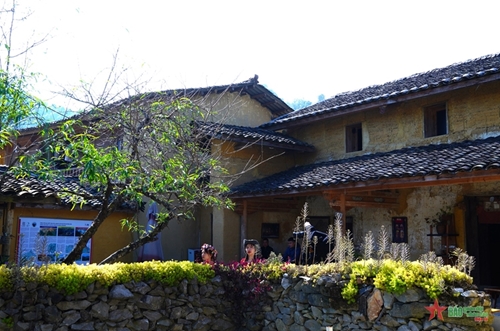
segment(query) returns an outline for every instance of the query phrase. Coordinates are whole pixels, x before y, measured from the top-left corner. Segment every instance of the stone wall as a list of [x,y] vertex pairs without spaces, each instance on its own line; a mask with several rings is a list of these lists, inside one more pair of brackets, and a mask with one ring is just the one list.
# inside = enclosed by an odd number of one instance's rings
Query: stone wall
[[[315,286],[306,278],[290,279],[286,277],[278,284],[271,284],[272,290],[255,301],[245,294],[229,293],[220,277],[213,278],[209,283],[202,285],[195,280],[191,281],[184,280],[177,287],[165,287],[153,281],[118,284],[108,288],[97,284],[90,285],[86,290],[71,296],[66,296],[46,285],[26,284],[14,292],[2,292],[0,302],[0,330],[64,331],[69,330],[194,330],[198,331],[215,330],[313,331],[324,330],[330,325],[335,330],[438,330],[491,330],[492,319],[489,296],[473,291],[461,293],[458,289],[451,299],[440,299],[438,307],[452,306],[456,317],[448,316],[449,308],[442,312],[444,321],[438,320],[439,313],[430,321],[428,308],[435,303],[418,290],[411,290],[402,295],[393,295],[368,287],[364,287],[356,304],[349,304],[340,298],[340,289],[336,280],[331,277],[321,277]],[[478,322],[465,314],[470,312],[472,306],[487,313],[488,322]]]

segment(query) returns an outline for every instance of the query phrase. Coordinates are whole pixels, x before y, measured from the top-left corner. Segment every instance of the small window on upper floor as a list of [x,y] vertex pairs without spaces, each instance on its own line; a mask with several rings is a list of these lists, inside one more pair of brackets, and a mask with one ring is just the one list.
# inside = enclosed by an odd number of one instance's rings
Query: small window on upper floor
[[448,127],[447,112],[446,103],[442,103],[429,106],[424,108],[424,134],[425,138],[448,134]]
[[346,151],[347,153],[351,152],[360,151],[362,150],[362,127],[361,123],[360,123],[352,125],[346,126],[346,137],[345,141],[346,145]]
[[123,138],[124,137],[120,136],[116,139],[116,146],[119,151],[122,151],[123,147]]

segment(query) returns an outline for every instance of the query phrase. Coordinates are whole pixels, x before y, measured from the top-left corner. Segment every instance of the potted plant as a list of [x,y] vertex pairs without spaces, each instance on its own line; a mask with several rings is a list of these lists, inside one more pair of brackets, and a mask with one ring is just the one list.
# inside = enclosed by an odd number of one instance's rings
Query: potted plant
[[430,218],[426,218],[425,221],[432,226],[436,227],[436,232],[439,234],[444,234],[446,231],[446,226],[451,224],[451,219],[452,221],[453,214],[451,210],[451,207],[447,207],[445,208],[441,208],[434,216]]
[[441,208],[437,214],[434,217],[430,218],[426,218],[426,222],[432,226],[436,228],[436,232],[439,234],[445,234],[446,230],[446,227],[451,224],[452,216],[452,212],[450,207],[446,208]]

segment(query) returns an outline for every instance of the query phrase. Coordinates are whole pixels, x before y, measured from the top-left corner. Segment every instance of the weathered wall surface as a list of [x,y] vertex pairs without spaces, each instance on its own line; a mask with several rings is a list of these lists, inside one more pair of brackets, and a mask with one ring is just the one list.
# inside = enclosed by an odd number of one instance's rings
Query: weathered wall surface
[[[166,287],[154,282],[136,282],[106,287],[93,283],[86,290],[71,296],[65,296],[58,291],[45,285],[26,284],[13,293],[2,291],[0,301],[0,330],[32,330],[55,331],[80,330],[151,330],[244,331],[248,330],[281,331],[291,330],[304,331],[324,330],[329,325],[335,330],[429,330],[434,329],[459,331],[468,330],[490,330],[492,321],[489,297],[481,292],[467,291],[452,300],[439,300],[439,307],[459,307],[461,315],[450,316],[448,308],[442,312],[443,320],[439,320],[439,314],[429,320],[429,310],[425,308],[435,304],[419,290],[411,290],[401,295],[394,295],[370,288],[365,288],[361,299],[355,304],[348,304],[340,298],[336,280],[329,276],[322,277],[315,286],[302,279],[289,279],[285,277],[280,284],[273,284],[273,290],[264,295],[257,301],[247,301],[239,295],[234,303],[221,278],[217,276],[208,283],[203,285],[197,282],[184,280],[177,287]],[[480,322],[464,313],[466,307],[476,307],[488,320]]]
[[[271,120],[272,119],[272,115],[268,109],[264,107],[258,102],[254,100],[248,95],[241,95],[240,93],[232,92],[234,93],[211,94],[203,96],[202,107],[210,112],[206,120],[219,123],[255,127]],[[198,98],[192,98],[196,102]]]
[[[407,217],[408,223],[408,242],[411,248],[411,259],[415,260],[430,250],[429,225],[425,220],[434,218],[441,209],[451,209],[454,214],[454,232],[459,235],[450,238],[449,243],[466,250],[465,239],[464,208],[461,204],[465,196],[498,196],[498,185],[494,183],[476,183],[468,185],[457,185],[425,187],[406,190],[400,193],[404,195],[405,202],[402,210],[395,210],[383,208],[353,208],[347,211],[345,215],[353,217],[353,236],[356,247],[360,248],[365,235],[371,230],[377,239],[382,224],[391,236],[392,217]],[[291,236],[296,219],[300,214],[300,210],[296,209],[289,212],[271,212],[257,213],[249,217],[248,233],[258,238],[261,224],[267,222],[280,224],[280,238],[273,238],[270,242],[277,253],[283,253],[286,248],[287,238]],[[328,204],[325,198],[321,196],[313,196],[306,199],[309,207],[309,216],[329,217],[333,221],[336,212]],[[433,237],[433,250],[440,254],[445,241],[440,237]],[[320,231],[327,232],[327,228],[321,228]]]
[[[296,138],[314,145],[318,152],[311,154],[306,154],[299,160],[299,164],[306,164],[322,161],[340,159],[369,153],[389,151],[406,147],[473,139],[500,134],[500,95],[498,91],[500,87],[500,82],[471,87],[437,96],[433,96],[418,100],[390,105],[382,112],[377,109],[337,117],[332,119],[319,121],[315,123],[298,128],[288,129],[287,134]],[[440,102],[446,102],[448,111],[448,134],[424,139],[424,107]],[[362,122],[363,142],[363,150],[358,152],[345,153],[345,126]]]
[[[223,217],[228,214],[205,209],[197,212],[196,219],[183,222],[171,222],[161,235],[163,251],[166,260],[188,260],[188,249],[199,248],[205,242],[215,245],[220,253],[220,258],[223,259],[225,255],[231,258],[238,257],[238,253],[240,238],[233,235],[227,239],[219,238],[223,232],[227,232],[227,228],[235,229],[231,233],[239,233],[239,223],[235,224],[232,220],[214,219],[218,217]],[[220,123],[235,125],[255,127],[272,119],[272,113],[258,102],[245,95],[229,93],[211,94],[193,97],[193,101],[200,102],[206,116],[205,120]],[[253,161],[258,161],[268,157],[258,148],[251,148],[247,151],[239,152],[235,151],[234,144],[227,142],[215,143],[214,153],[221,153],[229,154],[233,158],[232,162],[223,164],[231,174],[239,173]],[[255,171],[243,174],[238,182],[243,182],[259,176]],[[147,216],[145,212],[139,212],[137,216],[140,224],[147,225]]]
[[[116,212],[109,216],[102,224],[92,239],[91,263],[99,263],[117,250],[124,247],[131,242],[133,237],[131,232],[121,226],[120,219],[133,217],[131,214]],[[18,230],[20,217],[31,217],[44,218],[48,220],[57,219],[91,220],[95,218],[98,213],[94,210],[79,210],[76,208],[73,210],[57,208],[34,208],[30,206],[18,206],[13,211],[13,223],[11,231],[12,236],[10,242],[10,254],[11,260],[15,260],[15,255],[18,250],[17,245],[20,240]],[[130,253],[119,260],[123,262],[132,262],[134,253]]]

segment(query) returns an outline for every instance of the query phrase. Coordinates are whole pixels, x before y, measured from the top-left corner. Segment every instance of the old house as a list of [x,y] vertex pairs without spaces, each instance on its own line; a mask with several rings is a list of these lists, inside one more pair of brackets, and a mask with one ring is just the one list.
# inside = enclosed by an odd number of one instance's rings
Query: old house
[[[204,110],[205,122],[199,127],[216,142],[212,147],[231,155],[231,163],[225,164],[233,174],[238,174],[244,169],[267,158],[262,150],[264,147],[292,149],[309,148],[306,144],[272,131],[259,130],[269,135],[263,140],[255,134],[255,129],[249,137],[244,130],[239,130],[239,125],[248,125],[254,127],[292,111],[292,109],[265,87],[259,84],[257,76],[243,82],[227,85],[177,90],[172,90],[135,95],[106,106],[106,112],[132,105],[141,107],[150,105],[157,101],[167,101],[181,97],[188,97]],[[2,223],[5,240],[2,244],[5,259],[13,257],[26,239],[29,245],[34,246],[34,240],[39,233],[46,232],[59,243],[48,248],[50,252],[62,256],[69,251],[81,232],[89,227],[97,212],[98,205],[77,206],[74,210],[72,204],[59,198],[58,193],[62,186],[57,183],[30,178],[23,180],[9,177],[1,186],[0,201],[5,202]],[[213,222],[217,222],[214,211],[200,208],[195,221],[179,223],[172,222],[162,235],[163,239],[165,258],[179,260],[188,259],[189,249],[198,249],[203,242],[223,242],[224,231],[214,231]],[[99,262],[134,239],[134,235],[121,227],[120,219],[129,217],[137,212],[140,221],[146,224],[146,215],[136,209],[130,210],[121,210],[108,218],[90,243],[83,262]],[[23,129],[15,143],[1,150],[1,159],[5,166],[15,161],[18,150],[41,150],[46,147],[40,145],[43,141],[39,136],[40,128]],[[97,144],[104,146],[123,143],[119,133],[105,132]],[[259,145],[251,154],[239,153],[240,146],[231,151],[225,145],[233,147],[242,143],[245,147]],[[78,169],[67,169],[63,166],[64,171],[68,172],[67,180],[77,180]],[[27,250],[30,255],[39,255],[32,246]],[[129,254],[122,261],[133,261],[136,257]],[[80,119],[101,120],[98,118],[85,116]],[[241,181],[249,174],[233,177]],[[231,232],[235,224],[226,224]],[[217,132],[214,131],[213,123],[217,123]],[[232,255],[239,255],[237,247]],[[230,135],[233,143],[227,143]],[[205,230],[201,238],[202,226]],[[48,147],[46,153],[52,153]]]
[[[2,237],[0,241],[2,262],[25,259],[39,263],[54,262],[65,257],[73,248],[79,237],[92,223],[98,212],[100,201],[92,200],[85,205],[75,207],[69,199],[59,196],[59,192],[64,189],[70,188],[75,191],[84,192],[84,188],[79,184],[77,178],[68,176],[66,181],[50,181],[39,179],[35,177],[17,178],[9,174],[7,166],[0,166],[1,187],[0,192],[0,213]],[[106,221],[89,243],[75,263],[83,264],[101,261],[119,248],[127,244],[132,238],[131,234],[122,231],[119,220],[131,217],[135,212],[135,208],[129,208],[124,206],[109,216]],[[129,254],[124,260],[131,261],[133,255]]]
[[[41,136],[39,127],[22,128],[17,138],[0,151],[0,210],[1,236],[0,244],[2,262],[28,259],[37,263],[54,262],[63,258],[71,251],[81,235],[92,223],[99,211],[100,201],[94,198],[82,205],[74,205],[68,197],[59,195],[61,191],[68,190],[91,196],[93,192],[87,187],[82,186],[78,179],[79,169],[64,169],[62,179],[45,179],[35,176],[19,177],[9,171],[11,165],[15,164],[22,153],[30,154],[37,150],[44,150],[43,156],[50,152]],[[76,262],[82,264],[100,262],[116,250],[130,242],[133,237],[131,233],[124,232],[119,221],[133,216],[137,211],[133,206],[124,204],[111,214],[86,247]],[[132,261],[133,257],[130,253],[123,261]]]
[[[500,235],[500,55],[496,54],[451,65],[356,91],[343,93],[306,108],[286,114],[257,127],[280,132],[313,146],[315,150],[304,153],[286,153],[278,158],[283,167],[255,169],[254,174],[258,179],[233,187],[231,196],[237,205],[241,233],[248,237],[258,238],[269,235],[271,244],[278,251],[284,251],[287,239],[292,233],[295,220],[305,202],[309,205],[311,223],[324,232],[337,211],[343,214],[345,227],[351,229],[357,246],[362,243],[364,236],[370,229],[376,236],[382,225],[391,233],[393,242],[406,242],[410,245],[412,259],[432,249],[447,261],[451,247],[460,247],[476,257],[475,282],[484,285],[500,285],[499,268],[493,261],[496,241]],[[444,233],[435,234],[437,229],[429,224],[434,219],[444,218],[441,214],[449,214]]]
[[[215,244],[221,261],[238,260],[241,256],[241,239],[268,237],[276,252],[283,252],[302,207],[306,201],[310,211],[309,220],[318,230],[325,231],[337,212],[342,212],[344,226],[352,231],[356,245],[360,245],[365,234],[370,230],[377,234],[382,225],[388,230],[394,242],[408,242],[413,259],[432,249],[447,259],[451,247],[460,247],[478,258],[474,278],[479,285],[499,285],[497,265],[491,264],[494,240],[500,235],[500,192],[498,188],[500,167],[500,55],[491,55],[355,91],[340,94],[304,109],[293,111],[280,99],[259,83],[256,77],[245,82],[221,86],[175,91],[176,95],[185,95],[214,111],[203,127],[212,139],[212,150],[224,156],[224,164],[231,174],[241,174],[233,184],[230,196],[237,206],[234,210],[199,208],[195,222],[171,223],[162,236],[166,259],[182,260],[189,258],[189,253],[205,242]],[[436,234],[437,228],[429,224],[433,219],[445,218],[440,214],[448,214],[444,233]],[[11,227],[18,228],[17,215],[11,215]],[[126,240],[130,240],[130,233],[116,232]],[[224,123],[215,130],[210,127],[211,122]],[[152,93],[146,99],[153,100],[159,95]],[[52,217],[58,217],[57,213],[47,212]]]
[[[255,179],[257,166],[262,164],[264,169],[274,166],[283,171],[293,165],[293,160],[288,160],[286,165],[283,160],[288,158],[286,151],[299,151],[313,149],[310,145],[277,132],[256,128],[260,125],[293,111],[292,109],[277,96],[260,83],[257,76],[243,82],[226,85],[166,91],[160,94],[150,93],[145,97],[148,101],[171,96],[186,96],[209,113],[200,127],[211,140],[212,153],[222,155],[223,166],[229,171],[234,185]],[[194,258],[194,253],[204,243],[214,244],[219,252],[219,260],[228,261],[239,259],[240,253],[239,216],[232,211],[213,208],[198,208],[195,220],[178,223],[172,221],[162,233],[162,242],[165,259],[182,260]],[[146,215],[140,212],[139,218],[145,223]],[[279,162],[273,157],[284,154]]]

